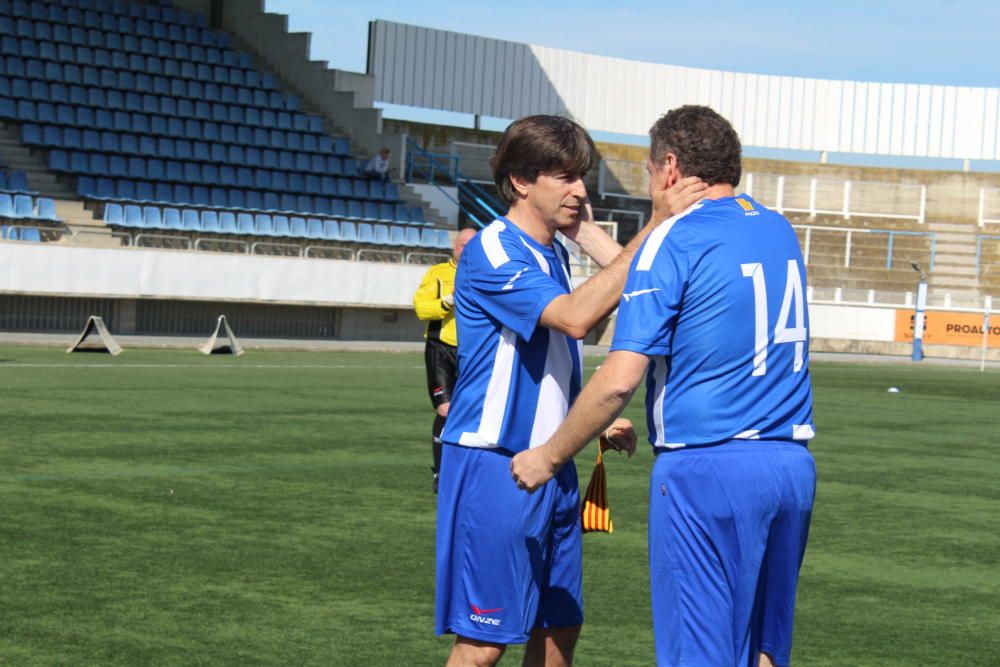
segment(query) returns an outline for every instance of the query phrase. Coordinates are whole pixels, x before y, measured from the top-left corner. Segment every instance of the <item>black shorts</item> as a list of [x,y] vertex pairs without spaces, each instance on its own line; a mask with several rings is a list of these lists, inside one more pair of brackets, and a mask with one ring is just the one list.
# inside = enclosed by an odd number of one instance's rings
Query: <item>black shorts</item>
[[428,391],[432,404],[436,408],[442,404],[450,402],[452,392],[457,376],[457,348],[435,339],[427,339],[425,349],[425,360]]

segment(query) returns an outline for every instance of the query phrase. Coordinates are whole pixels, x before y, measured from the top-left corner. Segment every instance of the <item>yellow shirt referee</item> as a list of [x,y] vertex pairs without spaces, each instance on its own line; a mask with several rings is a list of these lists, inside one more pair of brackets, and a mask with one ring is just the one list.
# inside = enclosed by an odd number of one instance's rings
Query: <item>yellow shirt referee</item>
[[448,261],[431,266],[424,276],[413,298],[414,309],[419,319],[429,321],[426,332],[425,357],[428,392],[436,413],[432,431],[433,467],[433,489],[436,494],[441,455],[441,443],[440,436],[447,418],[453,388],[457,375],[457,331],[453,309],[454,303],[453,293],[458,260],[466,244],[475,234],[476,230],[466,228],[460,231],[453,240],[453,256]]

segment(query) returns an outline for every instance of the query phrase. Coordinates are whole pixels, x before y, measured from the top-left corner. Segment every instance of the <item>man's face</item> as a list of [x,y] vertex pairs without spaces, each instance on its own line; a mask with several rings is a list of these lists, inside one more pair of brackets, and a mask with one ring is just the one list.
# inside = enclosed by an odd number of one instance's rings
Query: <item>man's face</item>
[[524,203],[536,211],[539,217],[556,229],[569,227],[577,223],[588,199],[582,176],[563,173],[539,174],[534,183],[522,182],[520,187],[524,188],[525,198]]
[[470,239],[475,235],[475,231],[467,228],[459,232],[456,236],[453,242],[453,257],[456,263],[457,263],[465,247]]

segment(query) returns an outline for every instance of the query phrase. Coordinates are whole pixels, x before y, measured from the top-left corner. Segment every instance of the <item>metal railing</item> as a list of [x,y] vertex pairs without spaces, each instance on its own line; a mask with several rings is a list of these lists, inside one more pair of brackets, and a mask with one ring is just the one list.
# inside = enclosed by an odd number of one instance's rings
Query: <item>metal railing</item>
[[978,210],[978,226],[983,227],[987,224],[996,224],[1000,223],[1000,189],[980,187]]
[[[982,256],[983,242],[994,241],[998,242],[998,246],[1000,246],[1000,236],[994,235],[978,235],[976,239],[976,273],[977,277],[981,277],[983,272],[983,260]],[[991,262],[986,266],[994,266],[1000,264],[1000,260],[995,262]]]
[[[482,182],[467,177],[460,171],[460,156],[453,154],[434,153],[423,148],[413,138],[407,138],[406,175],[408,183],[416,177],[437,188],[447,200],[454,204],[477,226],[482,227],[500,215],[506,207],[483,187]],[[457,190],[457,198],[442,186],[454,186]]]
[[[930,253],[928,261],[928,270],[933,273],[936,256],[936,234],[932,232],[921,232],[823,226],[792,224],[794,229],[803,231],[802,249],[804,262],[808,265],[812,254],[812,234],[817,231],[841,233],[845,235],[844,257],[843,266],[847,269],[851,264],[853,238],[855,234],[876,235],[887,235],[887,246],[885,264],[886,269],[893,269],[893,254],[896,237],[928,237],[930,241]],[[906,261],[913,261],[912,257]]]
[[926,220],[926,185],[831,179],[802,176],[746,173],[741,184],[741,190],[758,201],[782,214],[787,212],[806,213],[812,218],[819,214],[840,216],[847,220],[853,217],[870,217],[913,220],[922,225]]

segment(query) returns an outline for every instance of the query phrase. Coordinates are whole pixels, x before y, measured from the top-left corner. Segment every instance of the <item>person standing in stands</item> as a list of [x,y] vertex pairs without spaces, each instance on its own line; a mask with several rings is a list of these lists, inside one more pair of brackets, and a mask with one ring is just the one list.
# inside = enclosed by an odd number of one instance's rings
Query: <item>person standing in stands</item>
[[477,233],[473,229],[465,228],[454,237],[452,258],[447,261],[431,266],[425,274],[413,298],[413,305],[418,318],[428,322],[425,337],[425,361],[428,390],[432,404],[436,412],[432,432],[433,468],[433,490],[437,494],[441,456],[441,434],[448,415],[452,391],[457,375],[457,341],[453,296],[457,263],[466,244]]
[[684,106],[669,112],[652,125],[648,167],[651,192],[693,175],[710,185],[705,200],[663,224],[648,236],[632,263],[620,305],[611,350],[558,429],[543,444],[515,456],[510,467],[517,486],[539,494],[580,449],[616,419],[644,378],[649,439],[655,454],[649,489],[649,560],[657,665],[785,666],[789,664],[798,573],[806,546],[816,487],[816,467],[806,444],[814,435],[809,363],[808,311],[805,299],[806,271],[795,232],[783,216],[734,191],[741,179],[741,143],[730,122],[706,106]]
[[[515,120],[504,132],[491,162],[496,187],[510,209],[478,233],[465,248],[457,272],[455,303],[459,342],[459,374],[444,431],[436,530],[436,633],[457,635],[447,665],[494,665],[510,643],[526,645],[524,665],[552,667],[570,666],[583,618],[582,583],[582,535],[577,474],[571,463],[535,495],[522,494],[510,483],[510,457],[545,441],[562,421],[582,385],[582,346],[580,339],[609,314],[619,300],[630,260],[645,236],[672,212],[680,212],[699,198],[704,188],[697,178],[680,183],[672,192],[655,192],[652,220],[624,249],[595,223],[583,179],[596,160],[594,143],[581,126],[565,117],[538,115]],[[557,231],[574,241],[603,269],[574,289],[568,251],[556,237]],[[615,426],[614,442],[630,450],[636,445],[632,425],[624,420]]]
[[390,182],[390,149],[384,146],[379,153],[371,158],[366,165],[364,172],[365,176],[371,180],[379,180],[384,183]]

